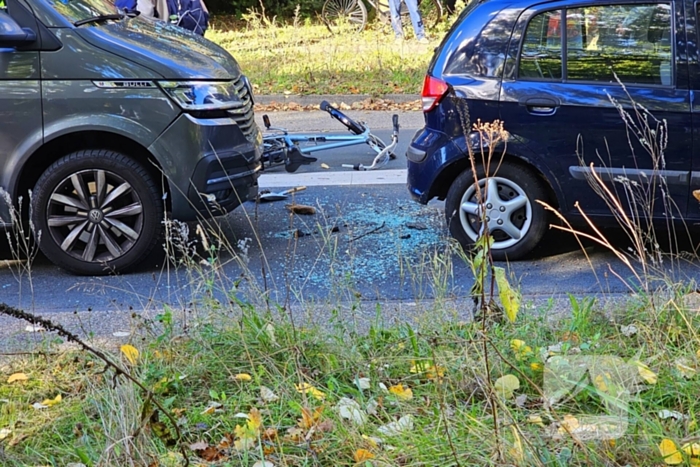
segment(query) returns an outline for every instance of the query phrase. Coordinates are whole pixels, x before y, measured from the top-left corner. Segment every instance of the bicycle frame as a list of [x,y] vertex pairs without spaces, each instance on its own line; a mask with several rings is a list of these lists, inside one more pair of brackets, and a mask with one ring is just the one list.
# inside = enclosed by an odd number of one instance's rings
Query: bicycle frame
[[[291,133],[285,132],[281,134],[272,134],[264,136],[264,140],[276,140],[283,139],[287,147],[291,147],[300,143],[328,143],[311,146],[304,146],[302,150],[304,154],[328,150],[360,144],[364,144],[369,142],[371,133],[369,128],[365,128],[364,132],[358,135],[340,135],[330,134],[326,135],[318,133],[313,134],[309,133]],[[371,145],[376,152],[382,151],[374,145]]]
[[[263,165],[267,162],[268,166],[284,163],[286,171],[295,172],[300,166],[318,161],[317,159],[308,155],[312,153],[331,150],[361,144],[368,144],[377,154],[372,165],[367,167],[375,168],[385,163],[390,159],[382,157],[387,154],[393,159],[392,151],[395,145],[389,151],[385,151],[387,145],[379,138],[371,133],[371,129],[365,124],[356,122],[324,100],[320,105],[320,109],[327,112],[336,120],[343,124],[353,134],[321,133],[290,133],[286,128],[272,127],[268,116],[263,114],[263,121],[267,132],[263,137],[264,146],[263,157]],[[382,155],[380,163],[376,163],[378,156]]]

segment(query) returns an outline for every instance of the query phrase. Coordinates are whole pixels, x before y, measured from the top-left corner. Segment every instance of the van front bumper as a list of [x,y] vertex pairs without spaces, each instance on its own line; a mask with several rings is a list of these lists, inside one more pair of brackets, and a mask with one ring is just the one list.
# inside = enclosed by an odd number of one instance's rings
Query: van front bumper
[[255,200],[259,189],[257,181],[261,171],[262,135],[254,123],[246,136],[234,120],[229,118],[201,119],[182,113],[149,148],[159,162],[170,189],[170,207],[173,218],[184,221],[194,220],[201,215],[208,217],[226,214],[248,200]]

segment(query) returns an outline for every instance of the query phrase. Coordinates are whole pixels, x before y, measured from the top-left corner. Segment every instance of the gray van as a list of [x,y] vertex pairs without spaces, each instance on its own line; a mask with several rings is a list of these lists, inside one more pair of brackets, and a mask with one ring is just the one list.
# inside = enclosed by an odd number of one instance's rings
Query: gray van
[[[160,241],[165,213],[184,221],[224,213],[257,196],[257,180],[261,167],[262,136],[254,121],[252,88],[233,57],[222,48],[186,30],[120,12],[108,0],[5,0],[4,9],[0,0],[0,186],[14,202],[31,191],[31,220],[42,251],[55,264],[74,273],[96,275],[133,269]],[[0,227],[9,227],[8,207],[0,202]]]

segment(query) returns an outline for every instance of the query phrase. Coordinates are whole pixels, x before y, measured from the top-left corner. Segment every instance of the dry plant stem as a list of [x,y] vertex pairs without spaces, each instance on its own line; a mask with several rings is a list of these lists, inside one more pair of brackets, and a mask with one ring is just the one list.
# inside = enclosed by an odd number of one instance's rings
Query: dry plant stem
[[154,396],[153,392],[147,388],[127,371],[112,361],[101,351],[90,346],[77,336],[64,328],[64,327],[51,321],[23,311],[10,306],[4,303],[0,303],[0,314],[6,315],[21,320],[28,322],[34,325],[38,325],[67,339],[68,341],[76,344],[85,351],[97,357],[105,363],[105,371],[110,368],[114,370],[113,381],[116,385],[116,380],[120,375],[125,377],[139,387],[146,395],[146,402],[152,401],[157,408],[169,419],[175,432],[180,451],[183,457],[185,467],[189,466],[189,461],[188,454],[184,446],[179,442],[182,438],[180,430],[175,419],[160,403]]
[[[584,252],[583,246],[580,241],[579,237],[587,238],[610,250],[614,255],[628,267],[635,277],[641,283],[641,279],[627,257],[612,246],[582,210],[577,202],[574,204],[591,228],[599,235],[599,237],[574,229],[561,213],[547,204],[539,200],[535,200],[547,210],[553,212],[566,226],[564,227],[556,225],[551,225],[555,229],[570,233],[574,235]],[[632,292],[636,291],[628,283],[617,274],[613,272]],[[589,265],[593,269],[592,262],[588,258]]]
[[451,436],[449,422],[449,417],[446,416],[447,412],[445,408],[444,393],[442,390],[442,383],[440,379],[440,375],[438,369],[439,368],[434,346],[430,347],[433,363],[434,367],[435,365],[436,381],[435,383],[438,393],[440,408],[442,414],[445,427],[445,431],[452,454],[457,467],[461,467],[461,463],[459,462],[459,458]]

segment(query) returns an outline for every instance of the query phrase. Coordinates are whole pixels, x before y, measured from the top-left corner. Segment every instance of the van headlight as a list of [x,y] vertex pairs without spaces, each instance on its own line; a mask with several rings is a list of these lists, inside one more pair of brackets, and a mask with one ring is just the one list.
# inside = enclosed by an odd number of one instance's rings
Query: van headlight
[[165,93],[170,97],[185,111],[197,111],[220,110],[236,107],[240,101],[238,94],[233,81],[221,82],[173,81],[161,82],[158,83]]

